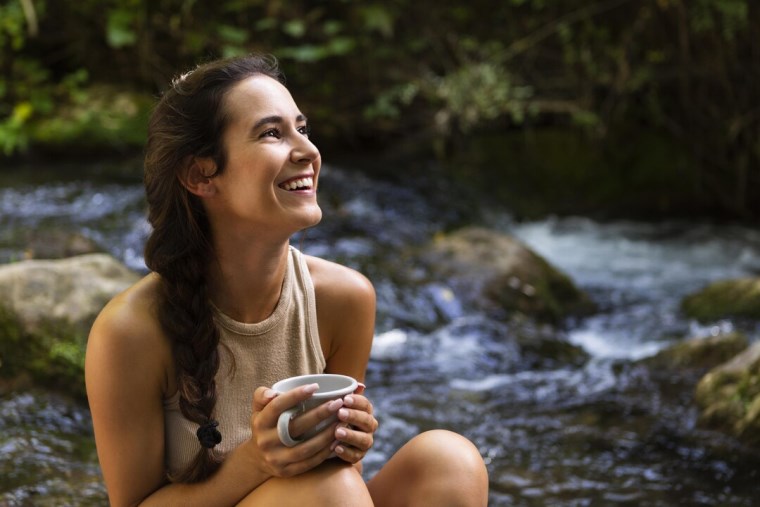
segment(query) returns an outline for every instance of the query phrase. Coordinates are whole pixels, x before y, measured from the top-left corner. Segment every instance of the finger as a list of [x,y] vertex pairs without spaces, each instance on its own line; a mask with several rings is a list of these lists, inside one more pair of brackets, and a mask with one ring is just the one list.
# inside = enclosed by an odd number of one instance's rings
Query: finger
[[335,437],[338,442],[338,446],[350,446],[366,453],[372,446],[374,441],[372,434],[350,428],[351,427],[338,426],[335,431]]
[[297,437],[308,431],[327,419],[335,417],[337,412],[343,405],[343,399],[339,399],[328,401],[292,419],[289,426],[289,431],[290,435]]
[[354,392],[354,393],[359,395],[363,394],[366,389],[366,385],[360,382],[359,381],[357,389]]
[[338,423],[334,423],[329,426],[311,438],[292,447],[287,447],[280,445],[275,451],[273,463],[279,469],[284,470],[289,467],[299,469],[298,467],[293,467],[292,465],[304,462],[308,464],[313,462],[315,458],[321,457],[321,461],[325,459],[332,453],[331,445],[334,441],[334,433]]
[[361,461],[364,457],[366,455],[366,451],[350,447],[345,445],[339,444],[334,449],[335,454],[342,460],[352,464]]
[[364,411],[349,409],[344,407],[339,409],[337,414],[340,421],[368,433],[374,433],[377,429],[379,425],[378,422],[373,415]]
[[[319,449],[319,451],[304,459],[292,462],[284,466],[279,474],[282,477],[290,477],[301,474],[310,470],[321,464],[332,455],[333,451],[328,445]],[[290,451],[297,448],[289,448]],[[311,442],[313,438],[308,441]]]
[[311,397],[319,388],[318,384],[310,384],[305,386],[301,386],[292,390],[279,394],[269,402],[265,410],[261,411],[259,424],[268,427],[272,427],[277,424],[277,420],[282,412]]
[[362,410],[370,414],[373,414],[374,408],[371,402],[365,397],[359,394],[350,394],[343,398],[345,406],[349,408],[358,410]]

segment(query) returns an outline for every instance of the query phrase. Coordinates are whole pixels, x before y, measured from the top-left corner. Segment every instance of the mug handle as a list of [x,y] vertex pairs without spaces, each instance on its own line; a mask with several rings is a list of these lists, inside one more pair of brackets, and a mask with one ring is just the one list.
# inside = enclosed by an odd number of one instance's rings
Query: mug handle
[[292,438],[289,432],[289,424],[298,411],[298,407],[293,407],[282,412],[278,419],[277,428],[278,437],[283,444],[288,447],[293,447],[302,442],[304,440]]

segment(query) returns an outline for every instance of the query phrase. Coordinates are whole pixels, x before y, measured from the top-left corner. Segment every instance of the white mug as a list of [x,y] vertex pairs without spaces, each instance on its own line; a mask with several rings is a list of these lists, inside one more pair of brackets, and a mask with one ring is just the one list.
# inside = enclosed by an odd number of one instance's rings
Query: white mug
[[309,429],[299,439],[294,439],[289,432],[289,422],[298,415],[331,400],[341,398],[356,391],[359,385],[357,381],[349,376],[334,374],[311,374],[287,378],[276,383],[271,387],[276,393],[282,394],[295,388],[315,383],[319,385],[319,389],[308,399],[291,408],[284,411],[279,417],[277,427],[279,438],[284,445],[291,447],[315,435],[338,419],[336,414],[322,421],[313,428]]

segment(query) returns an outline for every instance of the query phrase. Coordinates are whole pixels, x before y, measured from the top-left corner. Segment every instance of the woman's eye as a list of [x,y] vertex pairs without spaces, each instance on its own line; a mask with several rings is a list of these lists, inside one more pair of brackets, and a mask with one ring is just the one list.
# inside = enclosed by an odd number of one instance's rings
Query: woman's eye
[[298,132],[305,136],[305,137],[309,137],[311,133],[311,128],[309,125],[305,125],[297,128]]
[[278,129],[270,129],[262,133],[261,137],[271,137],[280,138],[280,133]]

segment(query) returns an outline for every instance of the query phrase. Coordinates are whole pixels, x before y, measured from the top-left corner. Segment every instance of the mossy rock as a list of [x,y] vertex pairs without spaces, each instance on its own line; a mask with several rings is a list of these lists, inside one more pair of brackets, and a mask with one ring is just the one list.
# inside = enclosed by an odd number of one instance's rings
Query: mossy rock
[[699,422],[702,426],[722,431],[738,438],[742,441],[753,446],[760,447],[760,342],[754,344],[730,361],[712,370],[702,378],[697,386],[695,398],[702,411]]
[[83,399],[85,394],[83,370],[87,335],[94,320],[104,305],[114,296],[138,280],[139,275],[131,271],[119,261],[106,254],[91,254],[56,260],[29,260],[0,266],[0,391],[30,385],[50,387]]
[[0,305],[0,392],[30,385],[47,387],[73,396],[81,400],[85,400],[84,363],[86,344],[86,335],[80,330],[64,321],[47,321],[39,325],[34,332],[27,331],[17,316],[5,306]]
[[555,322],[571,315],[588,314],[594,310],[594,305],[585,293],[578,289],[570,278],[518,240],[500,232],[478,227],[468,227],[436,237],[421,256],[432,280],[449,285],[459,298],[473,307],[506,317],[518,312],[544,321]]
[[745,335],[737,332],[702,338],[692,338],[675,344],[648,358],[642,359],[640,363],[651,368],[670,369],[681,368],[708,369],[713,368],[731,359],[748,347],[749,341]]
[[685,314],[701,321],[711,321],[729,317],[744,317],[760,321],[760,278],[743,278],[732,280],[725,280],[712,283],[697,293],[687,296],[682,302],[681,307]]

